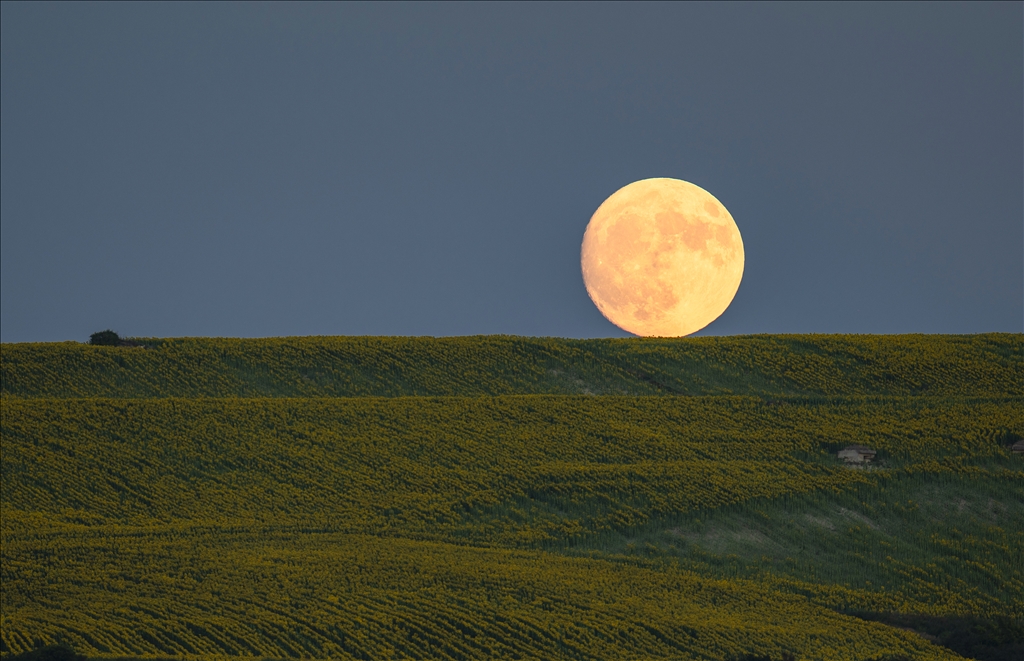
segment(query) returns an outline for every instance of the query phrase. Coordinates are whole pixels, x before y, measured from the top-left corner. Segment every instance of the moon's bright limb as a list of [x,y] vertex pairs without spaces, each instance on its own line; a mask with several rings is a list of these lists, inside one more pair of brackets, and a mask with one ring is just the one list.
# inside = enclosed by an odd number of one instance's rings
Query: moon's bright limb
[[744,259],[742,239],[733,217],[714,196],[694,184],[671,178],[655,178],[634,182],[615,192],[594,213],[585,232],[581,252],[582,273],[588,293],[603,315],[620,328],[639,336],[685,336],[700,330],[720,316],[732,301],[742,278]]

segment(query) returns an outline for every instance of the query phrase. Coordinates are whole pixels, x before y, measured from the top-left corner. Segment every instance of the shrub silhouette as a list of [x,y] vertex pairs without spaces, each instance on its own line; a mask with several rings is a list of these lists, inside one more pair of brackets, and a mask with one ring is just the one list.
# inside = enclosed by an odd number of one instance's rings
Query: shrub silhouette
[[90,337],[89,345],[106,346],[119,346],[122,342],[118,334],[109,329],[104,331],[93,333]]

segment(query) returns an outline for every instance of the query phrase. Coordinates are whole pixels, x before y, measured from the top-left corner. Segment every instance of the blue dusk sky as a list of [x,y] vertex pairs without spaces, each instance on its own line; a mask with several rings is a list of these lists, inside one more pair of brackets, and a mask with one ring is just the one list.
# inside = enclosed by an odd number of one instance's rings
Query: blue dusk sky
[[579,337],[626,337],[599,314],[585,292],[579,265],[580,242],[591,213],[615,190],[637,179],[673,176],[710,190],[731,211],[742,233],[747,260],[742,284],[730,308],[700,334],[1021,332],[1024,325],[1024,52],[1022,3],[424,4],[6,3],[2,3],[2,97],[0,159],[0,329],[3,342],[81,340],[106,327],[128,336],[430,335],[504,334]]

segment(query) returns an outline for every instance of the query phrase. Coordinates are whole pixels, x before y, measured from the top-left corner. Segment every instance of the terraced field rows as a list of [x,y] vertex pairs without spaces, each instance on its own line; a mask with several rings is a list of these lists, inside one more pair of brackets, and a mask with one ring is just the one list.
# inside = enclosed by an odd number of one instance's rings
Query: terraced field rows
[[2,494],[6,529],[39,521],[147,526],[186,521],[231,525],[237,522],[294,523],[349,532],[429,536],[517,546],[555,543],[642,525],[649,517],[688,513],[757,499],[824,490],[836,491],[873,478],[866,472],[845,470],[834,458],[833,450],[851,442],[867,442],[881,451],[889,471],[933,472],[974,470],[985,462],[1008,462],[1011,454],[992,430],[1024,434],[1024,406],[1015,401],[946,402],[924,398],[891,400],[853,399],[834,403],[794,402],[769,405],[752,398],[608,398],[527,396],[465,399],[4,400]]
[[45,560],[38,557],[39,538],[8,542],[3,570],[5,619],[2,633],[5,650],[26,649],[34,636],[58,634],[77,648],[115,655],[180,654],[359,659],[374,658],[486,659],[725,658],[752,651],[778,656],[787,649],[824,661],[902,652],[923,660],[957,658],[914,634],[836,614],[803,598],[750,582],[705,579],[691,573],[532,551],[512,551],[350,535],[280,532],[276,535],[150,535],[144,547],[134,535],[63,535],[49,539]]
[[[183,658],[664,659],[736,660],[746,655],[826,660],[955,659],[955,654],[909,631],[872,621],[925,615],[939,622],[999,622],[994,661],[1024,650],[1024,625],[1007,616],[1024,611],[1024,461],[1008,447],[1024,436],[1024,336],[768,336],[682,340],[562,340],[546,338],[292,338],[261,340],[145,340],[135,347],[93,347],[75,344],[0,346],[0,651],[3,656],[62,641],[91,656],[178,656]],[[877,449],[877,461],[865,470],[844,466],[835,451],[853,442]]]

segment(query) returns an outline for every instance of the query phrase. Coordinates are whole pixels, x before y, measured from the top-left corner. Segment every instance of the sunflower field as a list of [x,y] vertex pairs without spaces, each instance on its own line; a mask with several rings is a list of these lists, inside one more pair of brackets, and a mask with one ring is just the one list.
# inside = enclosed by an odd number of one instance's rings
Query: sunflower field
[[[971,336],[761,336],[672,340],[571,340],[515,337],[421,338],[141,339],[132,347],[97,347],[73,343],[1,345],[0,494],[0,657],[61,643],[93,658],[552,659],[1012,659],[1024,644],[1024,456],[1010,447],[1024,436],[1024,337],[999,334]],[[849,465],[836,453],[855,443],[876,452],[870,464]]]

